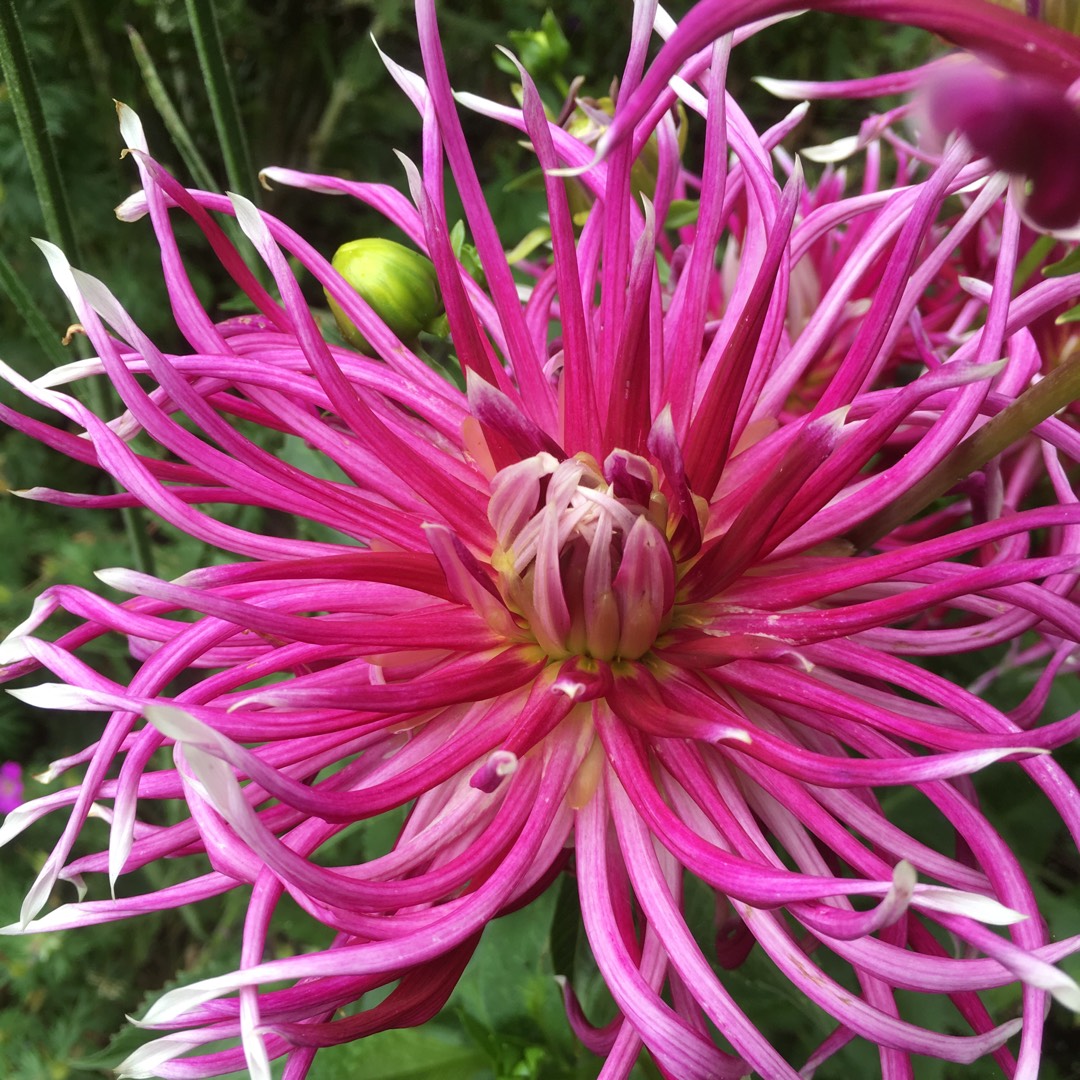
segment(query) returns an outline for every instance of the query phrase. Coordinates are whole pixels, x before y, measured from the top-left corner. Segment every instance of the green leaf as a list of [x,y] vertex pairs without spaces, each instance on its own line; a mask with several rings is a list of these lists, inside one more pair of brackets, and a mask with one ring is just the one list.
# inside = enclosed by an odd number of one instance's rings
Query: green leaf
[[459,218],[452,228],[450,234],[450,240],[452,251],[471,278],[483,287],[486,287],[486,279],[476,246],[466,243],[466,231],[464,222]]
[[678,228],[697,223],[700,207],[698,200],[673,200],[669,208],[665,223],[666,228]]
[[523,66],[534,78],[556,74],[570,57],[570,45],[553,13],[549,8],[542,18],[540,30],[509,31],[509,37]]
[[[570,58],[571,48],[558,20],[552,10],[548,9],[541,18],[540,29],[510,30],[508,34],[514,52],[522,66],[537,83],[543,84],[549,82],[560,97],[565,97],[569,90],[569,84],[562,70]],[[495,65],[505,73],[515,77],[518,73],[516,66],[502,53],[496,52],[493,56]]]
[[455,257],[460,258],[461,251],[465,240],[466,234],[465,226],[463,220],[458,219],[451,228],[449,236],[450,245]]
[[1044,268],[1043,275],[1049,277],[1060,277],[1080,271],[1080,246],[1074,248],[1059,261]]
[[349,1044],[320,1051],[309,1074],[311,1080],[355,1080],[359,1077],[369,1080],[429,1080],[432,1076],[444,1080],[475,1080],[486,1073],[487,1059],[481,1051],[465,1044],[460,1035],[432,1022],[421,1028],[386,1031]]
[[107,1046],[83,1057],[68,1059],[67,1066],[77,1072],[101,1073],[114,1072],[121,1062],[157,1035],[138,1028],[128,1023],[112,1038]]
[[1031,276],[1041,265],[1044,261],[1056,242],[1053,237],[1046,235],[1038,237],[1019,262],[1013,275],[1013,288],[1014,294],[1018,292]]
[[1080,322],[1080,303],[1061,315],[1055,320],[1058,325],[1075,322]]
[[537,249],[551,240],[551,228],[545,225],[533,229],[510,251],[506,253],[507,261],[512,264],[516,263],[528,257]]

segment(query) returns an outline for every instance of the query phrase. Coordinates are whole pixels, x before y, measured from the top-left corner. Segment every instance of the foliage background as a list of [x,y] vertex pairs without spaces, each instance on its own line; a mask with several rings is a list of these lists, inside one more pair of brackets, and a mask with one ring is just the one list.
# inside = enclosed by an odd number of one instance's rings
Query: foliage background
[[[154,107],[134,46],[141,43],[219,190],[226,175],[192,36],[188,0],[38,0],[32,5],[2,0],[18,8],[75,221],[83,267],[106,281],[160,347],[181,347],[170,317],[149,222],[122,225],[111,211],[134,188],[135,168],[117,160],[121,146],[110,99],[122,99],[140,112],[155,154],[187,183],[192,177]],[[213,5],[255,166],[275,164],[401,184],[394,148],[417,154],[419,121],[382,68],[369,36],[407,68],[421,67],[409,4],[399,0],[224,0]],[[209,905],[85,931],[28,938],[0,937],[0,1075],[18,1080],[100,1077],[147,1036],[125,1023],[165,987],[233,968],[247,896],[241,893]],[[445,1080],[594,1077],[599,1066],[569,1035],[553,974],[574,967],[575,981],[593,1017],[611,1015],[602,984],[569,928],[576,923],[572,888],[564,888],[493,926],[446,1010],[428,1026],[319,1053],[312,1080],[405,1080],[440,1073]],[[117,515],[71,511],[0,496],[0,632],[24,618],[34,595],[55,582],[94,586],[93,570],[132,563],[133,554]],[[912,64],[931,46],[920,34],[818,16],[771,32],[736,52],[730,86],[756,122],[784,111],[748,80],[757,72],[786,77],[845,78]],[[1052,926],[1061,934],[1080,932],[1080,866],[1053,814],[1012,771],[998,770],[983,793],[1015,848],[1023,852]],[[43,234],[42,220],[5,86],[0,85],[0,249],[60,337],[71,316],[28,237]],[[459,87],[509,100],[509,80],[493,61],[494,44],[509,44],[511,30],[539,26],[544,0],[482,0],[440,12],[451,75]],[[740,971],[725,975],[738,999],[796,1061],[828,1034],[828,1024],[754,953]],[[601,96],[622,66],[630,6],[569,0],[556,8],[571,47],[565,73],[587,75],[586,90]],[[98,719],[90,714],[42,714],[0,694],[0,760],[20,760],[31,774],[91,741]],[[482,121],[465,121],[488,196],[509,247],[535,224],[539,203],[517,180],[522,158],[513,140]],[[383,231],[383,224],[347,202],[293,191],[261,191],[250,173],[239,186],[328,254],[346,240]],[[43,484],[69,490],[104,491],[100,476],[0,429],[0,490]],[[56,836],[45,822],[0,851],[0,923],[16,918],[20,899]],[[53,366],[7,297],[0,304],[0,357],[28,375]],[[147,525],[158,574],[171,578],[216,556],[165,526]],[[1052,1012],[1046,1080],[1080,1078],[1080,1038],[1071,1018],[1056,1006]],[[824,141],[853,131],[864,109],[857,102],[816,105],[802,141]],[[211,257],[194,245],[189,266],[207,310],[227,310],[234,292]],[[285,914],[270,945],[276,956],[322,945],[324,936],[298,913]],[[876,1054],[856,1045],[817,1074],[823,1080],[876,1073]],[[992,1064],[950,1068],[926,1060],[916,1068],[919,1080],[1000,1075]],[[916,831],[934,829],[933,817],[914,795],[899,794],[893,806]],[[371,851],[390,842],[393,822],[373,824],[349,842]],[[118,652],[99,651],[92,660],[121,678],[128,661]],[[1062,687],[1053,706],[1061,716],[1080,707],[1074,685]],[[301,445],[279,445],[274,450],[310,468],[311,454]],[[277,530],[296,526],[243,512],[245,525]],[[1003,1019],[1018,1005],[1014,992],[989,999]],[[708,928],[710,899],[691,890],[690,904]],[[910,994],[912,1011],[933,1023],[933,1005]],[[142,889],[166,883],[169,869],[149,871]],[[28,798],[47,790],[28,778]],[[645,1061],[636,1075],[659,1076]]]

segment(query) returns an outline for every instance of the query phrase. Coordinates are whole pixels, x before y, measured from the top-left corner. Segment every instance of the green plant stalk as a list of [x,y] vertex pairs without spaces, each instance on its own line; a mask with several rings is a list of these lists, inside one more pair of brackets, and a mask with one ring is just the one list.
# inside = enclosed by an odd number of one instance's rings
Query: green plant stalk
[[[127,31],[134,55],[147,91],[167,130],[196,185],[208,191],[220,192],[222,188],[199,152],[155,65],[142,37],[133,27],[128,26]],[[221,223],[225,233],[260,281],[267,285],[266,268],[257,260],[251,259],[246,252],[245,239],[234,218],[228,217]],[[229,187],[238,186],[230,180]]]
[[0,0],[0,64],[14,113],[49,239],[63,248],[70,258],[77,263],[81,261],[72,222],[71,213],[52,141],[47,131],[40,95],[23,36],[14,0]]
[[1061,363],[959,444],[900,498],[856,527],[848,536],[857,550],[864,550],[926,508],[966,477],[977,471],[1032,431],[1037,425],[1080,397],[1080,352],[1073,352]]
[[220,190],[205,161],[198,151],[158,72],[142,37],[134,27],[128,26],[126,30],[146,89],[165,126],[167,131],[180,153],[196,185],[210,191]]
[[66,363],[68,358],[52,324],[48,319],[18,273],[4,254],[0,251],[0,291],[11,300],[27,328],[43,351],[44,361],[33,374],[43,374],[48,370]]
[[85,0],[68,0],[68,7],[71,13],[84,47],[97,96],[106,102],[111,96],[110,87],[109,60],[97,30],[100,20],[94,18],[87,12]]
[[259,193],[233,86],[225,56],[213,0],[186,0],[186,9],[206,88],[225,167],[227,182],[231,190],[259,201]]
[[356,96],[355,82],[343,73],[334,79],[328,101],[308,142],[306,168],[311,171],[318,171],[329,143],[344,111]]
[[[0,65],[6,84],[42,214],[48,239],[62,248],[73,263],[78,264],[81,260],[70,208],[51,137],[47,130],[39,91],[13,0],[0,0]],[[132,507],[121,511],[135,566],[142,572],[153,574],[153,558],[140,511]],[[91,409],[100,416],[107,416],[116,411],[115,396],[102,380],[89,380],[87,389]]]

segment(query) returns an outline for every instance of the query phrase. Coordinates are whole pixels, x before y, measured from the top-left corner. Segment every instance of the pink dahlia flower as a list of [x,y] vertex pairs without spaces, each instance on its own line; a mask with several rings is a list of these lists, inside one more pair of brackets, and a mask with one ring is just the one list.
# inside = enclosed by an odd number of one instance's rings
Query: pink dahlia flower
[[[984,768],[1025,774],[1080,837],[1080,793],[1049,753],[1077,735],[1080,716],[1041,722],[1052,679],[1080,643],[1080,508],[1068,480],[1080,457],[1080,434],[1066,416],[1030,420],[1037,483],[1005,484],[993,498],[971,497],[1002,474],[982,461],[954,495],[964,511],[923,537],[894,528],[859,550],[850,538],[914,492],[964,439],[1009,411],[1042,370],[1030,328],[1077,291],[1076,276],[1044,280],[1012,295],[1021,220],[1006,196],[992,276],[968,288],[979,313],[955,339],[919,334],[924,292],[959,235],[938,232],[943,207],[967,191],[966,228],[1002,200],[1004,185],[963,140],[896,186],[807,206],[800,168],[778,185],[769,152],[799,117],[759,135],[723,88],[730,29],[786,5],[711,3],[696,8],[645,72],[655,7],[640,3],[613,121],[595,150],[548,120],[527,75],[521,110],[463,96],[462,102],[526,133],[545,172],[552,256],[516,276],[506,261],[459,124],[430,0],[419,2],[424,76],[387,64],[424,119],[422,165],[403,160],[410,192],[270,168],[267,180],[355,198],[380,211],[433,263],[464,390],[439,377],[303,238],[244,199],[185,189],[150,157],[136,116],[121,106],[121,129],[143,184],[121,215],[150,216],[185,353],[162,353],[103,284],[41,245],[97,355],[30,383],[5,366],[5,378],[63,420],[56,427],[3,408],[7,423],[114,476],[124,494],[88,497],[36,487],[23,496],[85,507],[138,505],[242,561],[204,566],[170,582],[118,568],[99,575],[123,600],[64,585],[47,590],[3,645],[7,679],[45,668],[58,680],[13,692],[29,704],[111,714],[97,742],[53,769],[84,768],[79,784],[19,807],[5,819],[0,842],[48,814],[70,808],[66,827],[9,933],[85,926],[250,888],[239,970],[166,993],[141,1022],[167,1031],[124,1062],[123,1076],[205,1077],[243,1068],[260,1079],[285,1055],[285,1078],[304,1077],[318,1047],[430,1019],[446,1000],[489,922],[572,874],[588,944],[619,1011],[612,1024],[593,1027],[567,984],[568,1019],[609,1078],[626,1077],[644,1046],[667,1078],[803,1077],[853,1038],[879,1046],[882,1077],[911,1077],[915,1054],[966,1064],[991,1054],[1006,1076],[1036,1077],[1049,998],[1080,1009],[1080,987],[1054,964],[1080,947],[1080,938],[1051,941],[1020,863],[982,810],[969,777]],[[745,1014],[716,968],[738,964],[755,945],[835,1029],[806,1059],[789,1063]],[[1044,671],[1018,708],[1007,714],[918,661],[1012,641],[1032,631]],[[172,228],[175,214],[191,219],[251,302],[253,314],[216,323],[197,302]],[[111,882],[162,858],[191,868],[188,880],[146,894],[68,903],[41,914],[55,883],[106,873]],[[697,225],[685,236],[666,224],[682,174],[673,117],[678,100],[706,129]],[[270,920],[285,894],[334,935],[324,950],[266,960]],[[370,356],[327,339],[302,294],[288,258],[312,274],[351,323]],[[967,0],[956,33],[1021,65],[1010,16]],[[362,862],[342,860],[341,835],[401,806],[410,808],[393,850]],[[816,305],[793,305],[793,289],[824,236],[852,236]],[[78,652],[101,635],[123,635],[139,668],[126,686],[89,666]],[[484,273],[467,274],[452,245],[442,186],[448,161]],[[216,504],[264,507],[318,528],[267,537],[210,513]],[[688,874],[716,899],[717,947],[704,950],[683,917]],[[118,389],[127,410],[100,419],[59,386],[103,375]],[[935,808],[938,836],[915,838],[887,797],[901,785]],[[963,1023],[930,1029],[905,1013],[900,989],[941,996]],[[221,231],[220,216],[234,215],[273,277],[276,296],[262,287]],[[848,2],[821,6],[936,22],[937,6]],[[655,135],[654,200],[632,197],[633,156]],[[576,170],[594,202],[577,234],[558,168]],[[75,841],[91,813],[110,821],[108,850],[74,857]],[[1021,1015],[996,1017],[981,991],[1021,982]],[[323,463],[310,473],[270,452],[275,439],[306,445]],[[919,371],[895,378],[896,343],[917,339],[926,351]],[[83,621],[54,642],[36,632],[60,608]],[[1049,67],[1080,61],[1036,27]],[[187,808],[176,825],[144,811],[160,800]],[[718,285],[717,245],[729,253]]]

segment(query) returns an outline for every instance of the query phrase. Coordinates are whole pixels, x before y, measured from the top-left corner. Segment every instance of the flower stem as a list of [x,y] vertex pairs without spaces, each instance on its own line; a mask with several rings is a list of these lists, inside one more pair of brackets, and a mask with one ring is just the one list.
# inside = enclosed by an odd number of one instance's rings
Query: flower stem
[[1040,423],[1080,397],[1080,351],[1069,354],[1062,362],[949,452],[931,471],[893,503],[861,523],[848,536],[857,550],[865,550],[899,526],[907,522],[966,477],[979,470],[995,457],[1028,434]]

